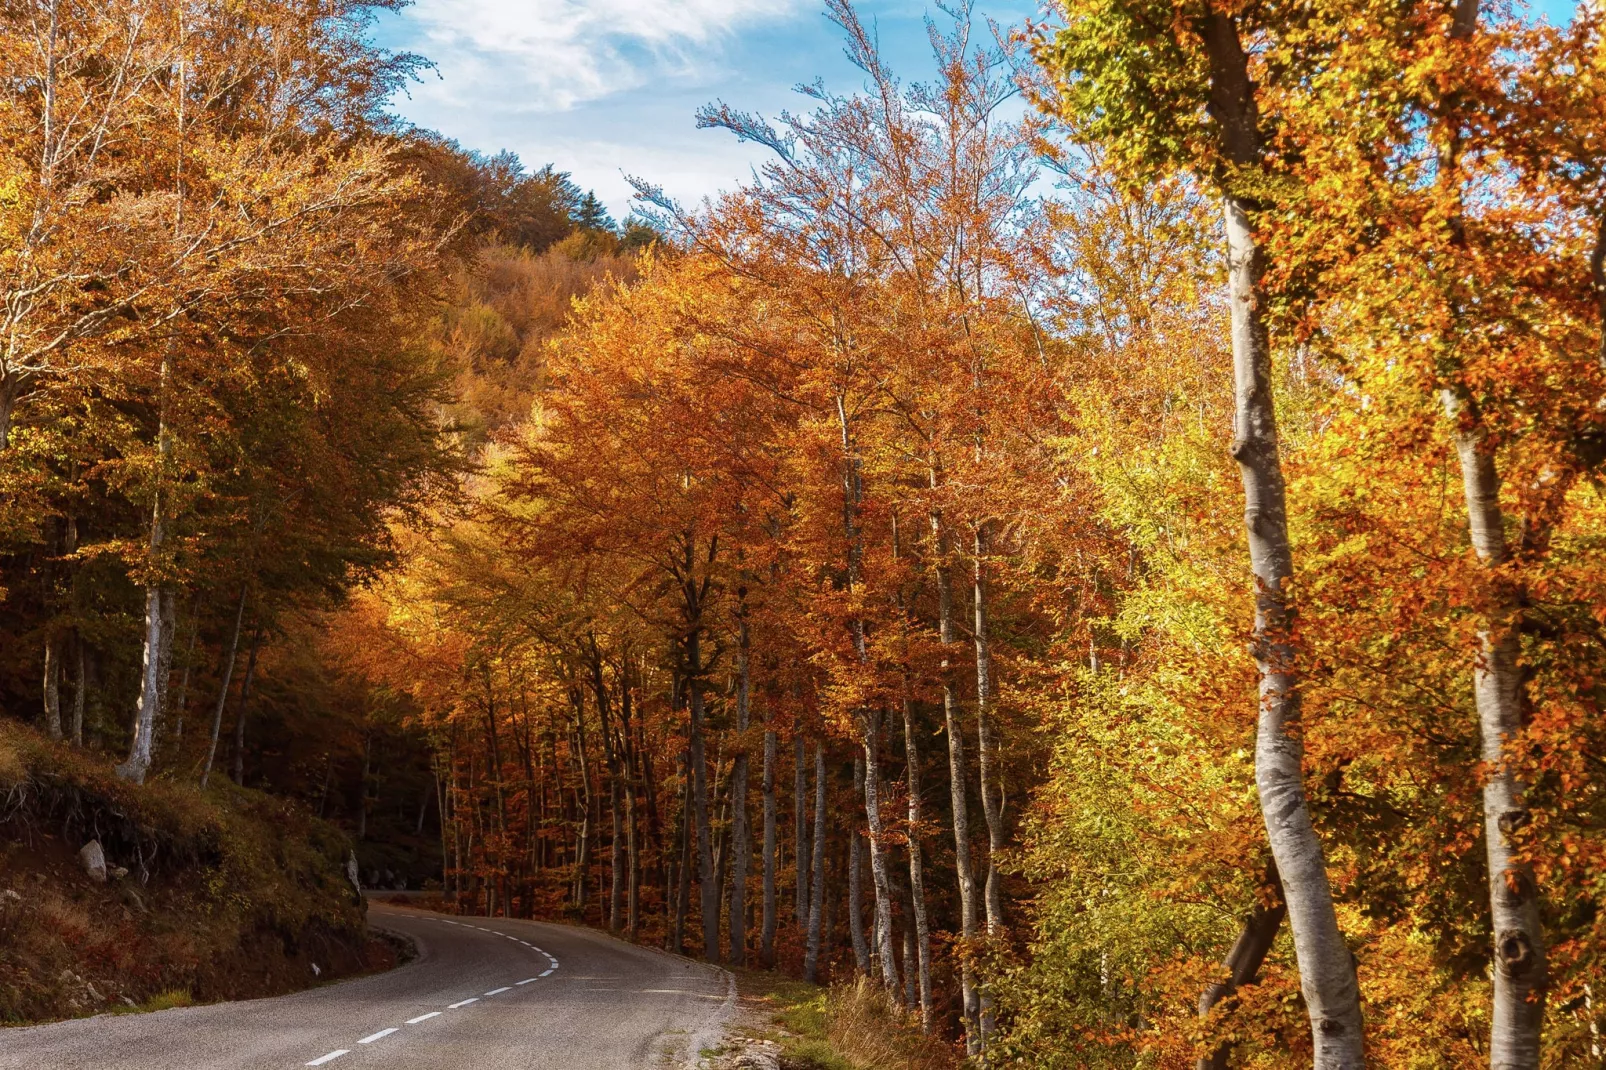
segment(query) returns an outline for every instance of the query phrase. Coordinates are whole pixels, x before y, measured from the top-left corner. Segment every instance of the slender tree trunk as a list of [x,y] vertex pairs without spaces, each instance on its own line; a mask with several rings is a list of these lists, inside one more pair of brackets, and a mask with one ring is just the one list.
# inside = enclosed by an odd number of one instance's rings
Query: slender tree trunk
[[998,771],[998,744],[993,717],[994,698],[987,603],[987,573],[986,556],[989,550],[985,524],[976,528],[974,536],[974,638],[977,686],[977,717],[980,790],[989,842],[984,898],[987,933],[990,937],[1000,934],[1004,923],[999,869],[996,856],[1004,849],[1004,790]]
[[806,745],[800,726],[795,726],[793,751],[794,779],[794,825],[796,885],[795,912],[799,926],[806,929],[810,914],[810,826],[807,819],[807,770]]
[[249,709],[249,701],[261,640],[260,628],[254,633],[248,656],[246,671],[242,681],[240,700],[236,716],[233,759],[233,779],[237,785],[243,786],[246,727]]
[[227,654],[224,660],[218,698],[214,708],[207,754],[199,785],[205,789],[214,762],[233,671],[236,660],[246,601],[247,587],[242,585],[237,608],[236,619],[233,626]]
[[733,851],[733,864],[730,900],[730,961],[737,966],[745,966],[748,937],[747,902],[747,884],[751,866],[751,833],[747,808],[749,765],[746,738],[750,725],[751,678],[750,651],[751,642],[744,591],[740,611],[737,662],[738,673],[736,702],[739,743],[733,761],[731,792]]
[[[1362,1021],[1354,959],[1338,926],[1321,843],[1314,830],[1303,783],[1298,654],[1293,630],[1294,610],[1287,587],[1293,572],[1272,385],[1269,337],[1264,317],[1269,302],[1263,289],[1264,255],[1250,218],[1251,204],[1224,190],[1235,392],[1235,436],[1230,452],[1240,467],[1245,496],[1245,518],[1256,604],[1253,648],[1260,676],[1255,776],[1271,849],[1282,880],[1313,1040],[1316,1070],[1354,1070],[1365,1065]],[[1261,165],[1261,146],[1253,84],[1234,16],[1211,10],[1198,27],[1210,61],[1210,113],[1218,125],[1225,156],[1235,166],[1249,170]]]
[[[1245,921],[1238,937],[1222,963],[1227,979],[1211,983],[1201,994],[1197,1010],[1201,1018],[1208,1017],[1214,1007],[1236,993],[1238,989],[1253,982],[1273,944],[1286,912],[1275,863],[1269,863],[1263,889],[1270,895],[1270,902],[1259,896]],[[1222,1041],[1207,1055],[1198,1059],[1197,1070],[1227,1070],[1231,1041]]]
[[[1493,936],[1492,968],[1494,991],[1490,1056],[1490,1070],[1535,1070],[1540,1065],[1547,959],[1537,886],[1532,870],[1519,856],[1513,839],[1531,818],[1525,800],[1526,786],[1510,769],[1506,743],[1521,736],[1520,596],[1490,577],[1491,609],[1478,631],[1479,648],[1473,673],[1473,691],[1480,724],[1481,756],[1488,772],[1482,789]],[[1462,471],[1472,546],[1481,564],[1492,572],[1509,559],[1500,497],[1501,483],[1493,454],[1471,409],[1447,391],[1443,399],[1450,419],[1456,423],[1455,441]]]
[[72,723],[72,737],[75,745],[82,747],[88,682],[88,670],[85,643],[81,634],[75,637],[74,648],[75,653],[74,692]]
[[926,908],[922,846],[919,839],[923,820],[922,814],[919,752],[913,717],[913,705],[909,696],[906,679],[903,706],[903,715],[908,797],[908,845],[911,905],[918,963],[918,996],[923,1031],[929,1034],[933,1027],[929,922]]
[[875,898],[876,949],[880,960],[882,982],[890,999],[901,1006],[901,989],[895,952],[889,860],[890,853],[880,807],[880,795],[882,783],[879,755],[879,731],[881,712],[870,708],[864,715],[864,759],[865,763],[864,796],[867,819],[871,874]]
[[162,636],[158,669],[158,695],[157,716],[153,722],[151,746],[154,754],[161,741],[161,734],[170,713],[171,705],[169,696],[171,680],[173,655],[177,625],[175,592],[170,588],[164,588],[161,593],[159,607]]
[[[942,650],[941,669],[946,736],[948,742],[950,799],[955,846],[955,867],[960,903],[961,938],[965,945],[960,951],[962,1014],[965,1023],[967,1053],[974,1058],[982,1053],[984,1040],[981,1029],[981,1008],[966,950],[977,935],[976,897],[970,853],[970,838],[965,777],[964,739],[950,653],[955,644],[954,603],[951,575],[948,569],[949,546],[947,532],[940,514],[934,513],[931,518],[937,560],[936,575],[938,589],[939,635]],[[937,486],[937,474],[932,468],[932,486]]]
[[685,946],[684,933],[686,920],[689,910],[692,838],[694,821],[690,787],[691,753],[689,747],[685,757],[686,773],[682,778],[681,805],[682,814],[673,936],[673,951],[683,955]]
[[702,692],[700,638],[694,633],[687,641],[689,703],[691,714],[692,802],[696,826],[698,871],[705,960],[712,962],[722,961],[719,925],[720,888],[716,875],[708,796],[708,775],[704,735],[704,697]]
[[777,806],[776,791],[777,733],[767,729],[764,735],[764,752],[762,780],[763,802],[763,908],[761,934],[761,962],[767,969],[775,966],[775,939],[777,924],[777,891],[776,886],[777,864]]
[[[155,733],[165,687],[162,672],[167,663],[164,640],[169,634],[164,626],[164,595],[172,596],[159,585],[150,585],[146,590],[141,686],[128,758],[115,769],[119,778],[143,785],[152,760]],[[165,541],[166,503],[163,480],[171,445],[167,425],[167,408],[172,368],[171,352],[162,357],[159,386],[157,444],[158,449],[157,484],[151,509],[147,556],[150,567],[158,567]]]
[[1240,463],[1246,499],[1246,525],[1256,596],[1254,647],[1261,678],[1256,757],[1256,780],[1269,841],[1282,879],[1319,1070],[1351,1070],[1365,1065],[1361,1014],[1354,960],[1338,926],[1321,843],[1313,827],[1303,782],[1298,655],[1292,630],[1294,611],[1286,589],[1293,572],[1272,391],[1269,342],[1262,314],[1267,303],[1261,290],[1262,255],[1244,204],[1228,196],[1226,206],[1237,412],[1232,456]]
[[625,789],[626,846],[628,875],[627,880],[627,914],[626,925],[629,938],[634,942],[639,939],[641,872],[638,828],[639,820],[635,786],[628,782]]
[[[870,949],[864,930],[862,912],[863,893],[861,835],[851,822],[848,837],[848,891],[847,906],[850,939],[854,952],[856,968],[861,976],[870,977],[872,970]],[[855,794],[863,797],[865,780],[863,758],[855,755],[853,769]]]
[[53,631],[47,635],[44,647],[43,700],[46,730],[51,739],[60,740],[63,734],[60,701],[60,639]]
[[804,974],[807,981],[814,984],[818,979],[818,966],[824,922],[823,913],[825,902],[825,849],[827,824],[826,811],[826,767],[823,744],[818,741],[815,745],[815,786],[814,823],[812,858],[812,886],[808,924]]

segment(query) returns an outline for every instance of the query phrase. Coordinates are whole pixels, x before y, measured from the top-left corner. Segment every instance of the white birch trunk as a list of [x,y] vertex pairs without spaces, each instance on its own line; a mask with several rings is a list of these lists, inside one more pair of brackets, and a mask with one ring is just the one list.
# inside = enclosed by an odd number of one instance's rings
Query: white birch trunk
[[998,744],[993,720],[994,700],[987,605],[987,588],[986,557],[988,546],[985,526],[977,526],[974,535],[974,634],[977,692],[978,746],[980,789],[989,841],[988,860],[984,894],[987,933],[990,937],[1000,935],[1004,924],[999,870],[996,857],[1004,848],[1004,790],[997,770]]
[[[959,894],[961,937],[967,944],[975,939],[977,932],[976,897],[970,851],[970,837],[965,777],[964,737],[949,651],[956,645],[952,583],[948,567],[948,536],[940,515],[933,512],[931,520],[937,559],[936,574],[938,588],[939,638],[942,649],[941,670],[946,737],[948,742],[950,799],[955,847],[955,869]],[[962,1013],[965,1025],[967,1054],[974,1058],[983,1051],[980,1004],[968,960],[961,956],[960,966]],[[936,486],[936,472],[932,471],[932,485]]]
[[923,1031],[929,1034],[933,1027],[929,922],[927,915],[924,884],[923,854],[919,838],[922,818],[919,754],[913,719],[912,705],[906,693],[903,706],[903,714],[908,796],[908,846],[911,900],[918,967],[918,997]]
[[[1519,609],[1511,596],[1497,597],[1496,606],[1477,632],[1479,647],[1472,676],[1481,737],[1481,756],[1487,768],[1483,801],[1493,938],[1492,969],[1494,992],[1491,1027],[1490,1070],[1538,1070],[1540,1060],[1547,964],[1537,888],[1532,869],[1518,857],[1512,837],[1529,821],[1524,784],[1507,768],[1506,744],[1522,732]],[[1472,546],[1482,565],[1495,570],[1508,559],[1498,469],[1472,413],[1448,391],[1443,399],[1448,417],[1456,423],[1455,440],[1462,473]]]
[[1244,205],[1230,195],[1225,201],[1236,403],[1236,434],[1231,453],[1240,465],[1245,495],[1245,518],[1255,589],[1254,649],[1260,677],[1255,776],[1269,841],[1282,880],[1314,1044],[1316,1070],[1357,1070],[1365,1065],[1360,1004],[1353,957],[1339,929],[1321,843],[1312,826],[1303,780],[1303,748],[1298,732],[1300,699],[1297,654],[1292,635],[1293,611],[1286,591],[1293,572],[1272,391],[1269,341],[1263,318],[1262,255]]

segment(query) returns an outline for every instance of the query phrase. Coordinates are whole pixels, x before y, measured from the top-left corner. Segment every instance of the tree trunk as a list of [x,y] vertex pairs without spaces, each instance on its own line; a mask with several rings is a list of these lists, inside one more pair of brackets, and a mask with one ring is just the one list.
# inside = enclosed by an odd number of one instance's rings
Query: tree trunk
[[987,610],[986,557],[989,549],[985,526],[977,526],[974,535],[974,638],[977,685],[977,715],[980,791],[988,833],[989,847],[984,896],[987,932],[990,937],[999,935],[1004,925],[999,871],[997,857],[1004,847],[1004,789],[997,772],[998,746],[993,718],[994,695]]
[[[1473,672],[1474,697],[1480,724],[1481,756],[1487,770],[1483,801],[1493,938],[1492,968],[1494,988],[1490,1058],[1490,1070],[1535,1070],[1539,1066],[1547,973],[1546,951],[1536,882],[1531,868],[1517,855],[1514,838],[1530,819],[1525,799],[1526,786],[1509,769],[1505,745],[1522,733],[1520,653],[1520,596],[1490,577],[1492,609],[1478,631],[1479,648]],[[1448,391],[1443,398],[1447,414],[1456,424],[1455,441],[1462,471],[1472,546],[1481,564],[1494,571],[1508,560],[1498,469],[1473,412]]]
[[246,726],[249,708],[249,701],[261,639],[259,625],[258,630],[254,633],[248,656],[246,671],[242,681],[240,700],[236,716],[233,759],[233,780],[237,785],[244,786],[243,780]]
[[682,778],[681,803],[681,823],[672,951],[683,955],[685,943],[684,936],[685,924],[689,909],[692,838],[693,832],[693,809],[691,803],[690,781],[691,755],[689,747],[685,757],[685,770]]
[[736,702],[739,743],[733,760],[731,788],[733,863],[730,898],[730,962],[739,967],[745,967],[748,932],[746,891],[751,864],[751,833],[747,812],[749,760],[746,743],[746,734],[750,726],[751,671],[750,666],[750,635],[744,598],[741,605],[737,659],[738,673]]
[[161,741],[160,737],[171,707],[169,696],[172,670],[173,651],[176,634],[176,595],[170,587],[162,590],[159,603],[160,625],[162,634],[158,667],[158,694],[157,715],[153,723],[151,743],[153,755]]
[[793,764],[794,768],[794,844],[796,884],[795,913],[799,926],[806,928],[810,914],[809,880],[811,871],[806,803],[808,797],[806,770],[806,746],[800,726],[794,726]]
[[20,386],[19,377],[8,369],[0,370],[0,453],[9,448],[9,437],[13,422],[13,414]]
[[702,691],[700,638],[694,633],[687,641],[687,680],[690,707],[693,809],[696,826],[698,871],[705,960],[712,962],[722,961],[719,925],[720,887],[716,877],[708,795],[708,774],[704,735],[704,697]]
[[208,752],[200,780],[200,786],[204,789],[207,785],[210,772],[213,767],[234,666],[236,661],[239,641],[246,602],[247,587],[243,584],[238,601],[236,618],[232,630],[228,651],[224,662],[218,696],[212,720]]
[[902,1006],[901,990],[894,944],[891,882],[889,870],[889,850],[879,804],[882,783],[879,760],[879,738],[880,710],[866,709],[864,716],[864,798],[867,817],[869,849],[872,882],[875,895],[875,948],[880,960],[881,977],[889,998],[897,1005]]
[[777,860],[777,808],[776,789],[777,733],[767,729],[764,735],[764,751],[762,779],[763,803],[763,898],[761,934],[761,962],[767,968],[774,969],[775,953],[774,943],[777,925],[777,895],[776,882]]
[[[1253,649],[1260,675],[1255,778],[1273,856],[1282,880],[1314,1045],[1316,1070],[1351,1070],[1365,1065],[1362,1021],[1354,959],[1337,924],[1322,844],[1314,831],[1303,783],[1298,656],[1293,630],[1294,610],[1287,588],[1293,572],[1271,378],[1271,353],[1264,315],[1269,302],[1263,290],[1264,256],[1250,218],[1251,204],[1224,189],[1235,391],[1235,436],[1230,452],[1240,467],[1245,496],[1245,518],[1256,603]],[[1205,16],[1200,29],[1211,65],[1210,115],[1218,122],[1226,158],[1240,168],[1256,168],[1262,162],[1258,118],[1247,58],[1232,16],[1214,12]]]
[[611,780],[609,787],[609,798],[611,833],[609,854],[610,878],[608,913],[608,925],[611,932],[618,933],[622,927],[621,913],[625,890],[625,861],[623,847],[623,816],[621,808],[621,793],[617,780]]
[[805,979],[811,983],[818,982],[818,964],[823,932],[823,911],[825,896],[825,849],[827,822],[826,813],[826,767],[823,744],[818,741],[815,745],[815,792],[812,861],[812,884],[804,971]]
[[929,923],[926,907],[922,850],[919,837],[922,826],[922,816],[919,751],[913,719],[913,705],[909,696],[906,679],[903,706],[903,715],[908,797],[908,846],[911,902],[918,966],[918,996],[923,1031],[929,1034],[933,1027]]
[[[942,651],[941,666],[945,728],[948,744],[951,811],[955,845],[955,867],[960,903],[961,939],[967,947],[975,938],[977,929],[976,899],[970,851],[963,734],[950,654],[955,644],[954,605],[951,576],[948,569],[949,546],[947,533],[940,514],[933,513],[931,519],[937,559],[936,576],[938,589],[939,635]],[[980,1005],[965,946],[960,948],[962,1015],[965,1023],[967,1053],[974,1058],[983,1051]],[[936,470],[932,469],[932,486],[937,486]]]
[[[1272,947],[1286,911],[1275,862],[1268,864],[1264,890],[1271,893],[1271,906],[1259,896],[1244,922],[1241,932],[1222,963],[1228,978],[1208,985],[1200,996],[1198,1011],[1200,1018],[1206,1018],[1217,1004],[1233,995],[1241,987],[1253,983],[1266,956]],[[1222,1041],[1209,1054],[1198,1059],[1197,1070],[1226,1070],[1232,1045],[1229,1041]]]
[[1272,852],[1282,879],[1319,1070],[1349,1070],[1365,1066],[1361,1016],[1354,960],[1338,926],[1322,846],[1313,828],[1303,781],[1298,656],[1293,635],[1294,610],[1285,588],[1293,574],[1272,392],[1269,342],[1262,315],[1267,302],[1261,292],[1262,256],[1244,204],[1228,196],[1226,204],[1236,397],[1236,435],[1231,451],[1241,468],[1246,500],[1245,517],[1255,589],[1254,652],[1260,675],[1255,778]]
[[83,734],[87,693],[88,668],[85,643],[81,634],[76,636],[74,644],[75,652],[74,692],[72,726],[72,737],[75,745],[83,747]]
[[44,647],[43,699],[46,730],[51,740],[60,740],[63,736],[60,703],[60,640],[53,630],[47,636]]
[[[850,821],[848,840],[848,891],[847,906],[850,940],[853,948],[857,972],[862,976],[869,977],[872,971],[870,948],[864,932],[862,912],[863,893],[861,835]],[[855,755],[853,769],[855,793],[863,797],[864,791],[864,765],[862,756]]]
[[[161,675],[167,661],[163,640],[169,635],[164,627],[164,595],[172,596],[159,585],[149,585],[146,592],[141,684],[128,758],[115,769],[121,779],[143,784],[151,764],[156,727],[165,691],[165,682]],[[159,388],[157,442],[158,451],[157,484],[151,509],[148,542],[148,567],[158,567],[165,539],[165,501],[162,482],[171,446],[167,426],[167,399],[172,370],[171,353],[166,353],[161,362]]]

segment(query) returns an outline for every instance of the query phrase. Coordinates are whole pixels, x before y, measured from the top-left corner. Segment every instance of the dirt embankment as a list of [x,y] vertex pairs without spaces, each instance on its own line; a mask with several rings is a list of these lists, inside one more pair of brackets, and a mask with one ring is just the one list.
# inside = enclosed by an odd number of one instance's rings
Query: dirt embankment
[[[367,931],[363,909],[343,870],[350,844],[340,832],[275,798],[225,785],[203,794],[191,785],[156,781],[139,788],[116,780],[109,758],[53,743],[17,724],[0,720],[0,1026],[134,1008],[275,995],[396,963],[396,949]],[[102,846],[108,875],[98,883],[79,860],[79,851],[92,839]]]

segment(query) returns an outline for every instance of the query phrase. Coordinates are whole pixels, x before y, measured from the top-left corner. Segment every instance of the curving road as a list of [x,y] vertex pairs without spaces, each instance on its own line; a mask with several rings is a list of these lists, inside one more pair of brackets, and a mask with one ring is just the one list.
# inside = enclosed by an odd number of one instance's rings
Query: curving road
[[0,1030],[0,1069],[11,1070],[289,1070],[307,1065],[342,1070],[625,1070],[687,1065],[703,1047],[715,1046],[735,999],[734,979],[724,971],[611,939],[587,930],[518,920],[453,917],[377,903],[370,905],[371,923],[412,937],[420,952],[414,962],[385,973],[275,998]]

